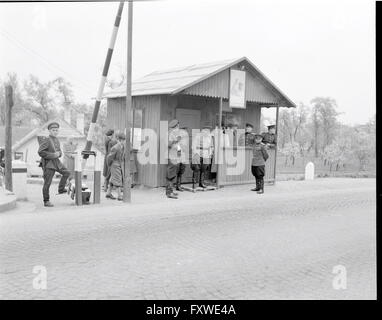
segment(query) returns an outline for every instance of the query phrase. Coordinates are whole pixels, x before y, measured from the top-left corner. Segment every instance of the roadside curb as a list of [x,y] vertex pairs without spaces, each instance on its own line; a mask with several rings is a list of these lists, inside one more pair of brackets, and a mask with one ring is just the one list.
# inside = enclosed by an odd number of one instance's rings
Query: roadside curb
[[3,212],[16,208],[16,195],[12,194],[7,194],[7,195],[2,193],[1,195],[0,193],[0,213]]

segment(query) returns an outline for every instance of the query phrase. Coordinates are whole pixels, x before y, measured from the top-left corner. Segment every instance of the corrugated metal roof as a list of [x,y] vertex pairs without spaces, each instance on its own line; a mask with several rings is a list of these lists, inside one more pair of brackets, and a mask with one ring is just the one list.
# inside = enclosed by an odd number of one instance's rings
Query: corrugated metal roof
[[[244,61],[248,63],[254,73],[262,79],[264,83],[271,87],[283,101],[285,101],[287,107],[296,107],[295,103],[292,101],[257,68],[250,60],[245,57],[234,59],[208,63],[192,65],[185,67],[175,68],[153,72],[132,82],[132,96],[169,94],[176,94],[206,79],[215,75],[224,70]],[[105,98],[109,98],[126,97],[126,86],[124,85],[107,92],[102,96]]]
[[[182,88],[197,82],[237,61],[239,59],[231,59],[222,61],[202,64],[192,65],[185,67],[175,68],[153,72],[132,82],[132,96],[147,95],[168,94],[172,94]],[[126,89],[124,85],[105,93],[103,97],[107,98],[120,97],[126,96]]]

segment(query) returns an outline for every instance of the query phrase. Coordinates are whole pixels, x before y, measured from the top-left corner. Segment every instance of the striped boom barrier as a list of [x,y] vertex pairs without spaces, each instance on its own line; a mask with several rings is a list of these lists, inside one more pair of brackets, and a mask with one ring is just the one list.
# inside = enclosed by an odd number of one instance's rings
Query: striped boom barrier
[[[118,11],[116,17],[112,34],[106,58],[103,69],[102,75],[97,94],[91,122],[87,136],[87,140],[86,145],[84,151],[90,151],[91,149],[93,138],[95,126],[97,119],[100,107],[103,92],[106,81],[113,52],[120,23],[122,13],[124,5],[124,1],[120,1]],[[90,156],[85,154],[84,153],[83,158],[86,159]]]

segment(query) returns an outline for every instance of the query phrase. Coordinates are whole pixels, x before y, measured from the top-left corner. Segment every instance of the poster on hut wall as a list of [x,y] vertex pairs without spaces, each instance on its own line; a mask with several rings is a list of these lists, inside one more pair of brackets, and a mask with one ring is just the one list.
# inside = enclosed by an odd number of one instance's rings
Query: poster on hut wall
[[231,69],[230,72],[230,85],[229,106],[232,108],[241,108],[245,109],[245,71],[235,70]]

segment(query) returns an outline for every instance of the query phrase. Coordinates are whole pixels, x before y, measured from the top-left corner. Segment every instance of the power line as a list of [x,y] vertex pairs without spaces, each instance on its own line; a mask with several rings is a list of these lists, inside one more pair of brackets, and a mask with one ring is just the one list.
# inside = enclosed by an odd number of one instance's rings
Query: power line
[[[38,53],[22,44],[21,42],[11,35],[6,31],[4,29],[0,28],[0,34],[4,37],[9,41],[23,50],[29,55],[33,55],[38,58],[47,66],[50,71],[57,75],[57,70],[61,73],[65,74],[66,76],[70,78],[71,81],[75,82],[88,91],[89,93],[94,94],[94,91],[86,84],[72,75],[62,69],[42,56]],[[52,67],[56,69],[56,71],[52,70]]]

